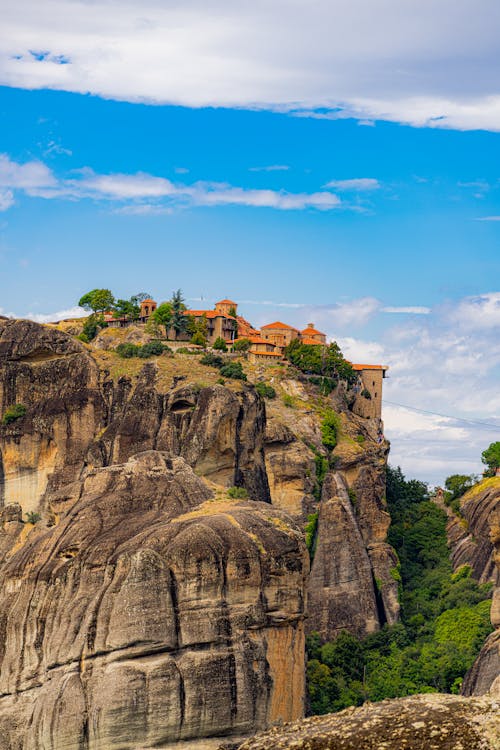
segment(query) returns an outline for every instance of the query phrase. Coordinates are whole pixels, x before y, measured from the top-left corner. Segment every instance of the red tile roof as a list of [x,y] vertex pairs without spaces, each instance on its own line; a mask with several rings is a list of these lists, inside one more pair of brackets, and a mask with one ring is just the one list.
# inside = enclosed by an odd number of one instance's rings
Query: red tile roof
[[387,366],[378,365],[364,364],[357,364],[351,363],[352,368],[357,371],[368,370],[381,370],[385,371],[389,369],[389,367]]
[[287,325],[279,321],[266,325],[261,327],[261,330],[268,329],[281,329],[292,330],[298,332],[299,332],[298,329],[294,328],[293,326]]
[[306,336],[310,336],[319,335],[323,336],[326,334],[324,334],[313,327],[308,327],[302,331],[301,332],[302,335],[308,337]]
[[233,301],[228,299],[223,299],[225,300],[221,300],[218,302],[216,302],[216,306],[218,304],[229,304],[235,306],[237,305],[237,303]]
[[236,320],[233,316],[213,310],[193,310],[189,309],[189,310],[184,311],[184,315],[191,315],[195,317],[201,317],[204,315],[208,319],[212,319],[218,317],[223,317],[232,320]]

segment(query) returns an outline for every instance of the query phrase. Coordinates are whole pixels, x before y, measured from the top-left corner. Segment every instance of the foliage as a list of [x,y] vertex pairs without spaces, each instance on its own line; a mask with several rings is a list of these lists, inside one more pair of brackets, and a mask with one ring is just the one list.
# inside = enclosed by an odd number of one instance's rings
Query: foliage
[[361,392],[361,396],[368,400],[371,400],[372,398],[370,391],[368,389],[364,388]]
[[292,396],[288,394],[285,393],[283,396],[283,402],[285,406],[289,408],[293,408],[294,406],[294,401]]
[[118,355],[123,358],[130,358],[137,357],[146,359],[152,356],[158,356],[165,352],[171,352],[170,348],[159,341],[152,341],[141,346],[131,343],[122,343],[117,346],[115,350]]
[[150,317],[150,320],[153,320],[156,324],[164,326],[165,331],[165,335],[168,336],[168,331],[171,325],[172,321],[172,306],[170,302],[165,302],[158,306],[155,310]]
[[235,352],[247,352],[251,345],[251,341],[246,338],[241,338],[241,339],[234,341],[232,347]]
[[305,536],[305,542],[311,558],[311,561],[314,556],[317,534],[318,519],[319,515],[318,512],[308,515],[307,523],[304,530]]
[[86,310],[96,313],[103,312],[113,309],[115,301],[112,292],[108,289],[94,289],[82,296],[77,304]]
[[233,499],[243,499],[248,498],[248,492],[244,487],[232,486],[227,491],[228,496]]
[[324,414],[321,425],[322,444],[329,449],[332,450],[336,447],[341,424],[339,416],[331,409],[327,409]]
[[325,376],[310,376],[309,381],[313,384],[318,386],[320,394],[326,396],[330,394],[335,388],[337,384],[337,382],[334,378]]
[[445,486],[448,491],[444,493],[443,500],[457,515],[461,515],[460,506],[460,498],[478,481],[478,477],[475,475],[460,475],[456,474],[448,477],[445,481]]
[[227,345],[225,341],[222,337],[218,337],[215,341],[213,345],[213,349],[222,351],[227,352]]
[[357,378],[356,374],[349,362],[344,359],[341,351],[337,343],[333,341],[329,346],[301,344],[298,339],[294,339],[285,349],[285,355],[290,362],[303,372],[315,375],[320,375],[330,377],[336,381],[340,380],[344,380],[351,384],[355,382]]
[[224,361],[222,357],[209,352],[200,358],[200,362],[202,365],[211,366],[218,368],[220,368],[224,365]]
[[41,516],[39,513],[32,511],[26,513],[27,521],[29,523],[34,525],[41,520]]
[[496,469],[500,467],[500,442],[498,441],[490,444],[488,448],[481,454],[481,459],[483,463],[487,466],[489,470],[494,472]]
[[429,499],[427,485],[416,480],[407,481],[399,468],[387,470],[387,502],[392,521],[388,539],[400,558],[400,565],[391,570],[392,579],[402,579],[402,621],[360,640],[346,633],[332,643],[323,644],[316,633],[308,638],[308,686],[312,713],[322,713],[339,710],[350,705],[358,705],[367,699],[373,701],[424,692],[458,692],[464,674],[470,668],[489,631],[490,585],[477,583],[470,577],[470,569],[466,566],[453,574],[446,541],[446,514]]
[[255,386],[256,391],[258,392],[260,396],[264,398],[273,399],[276,397],[276,393],[275,389],[271,386],[264,382],[258,382]]
[[171,326],[174,331],[175,339],[177,339],[180,334],[186,332],[188,325],[188,317],[184,314],[187,309],[180,289],[172,293],[171,301],[170,301],[172,313]]
[[207,344],[207,340],[205,336],[203,335],[201,331],[195,331],[195,332],[191,338],[190,341],[191,344],[199,346],[205,348]]
[[26,407],[22,404],[16,404],[7,408],[3,415],[2,422],[4,425],[8,425],[25,416],[27,411]]
[[245,380],[248,378],[244,372],[241,362],[229,362],[223,365],[220,369],[220,373],[222,377],[236,379]]

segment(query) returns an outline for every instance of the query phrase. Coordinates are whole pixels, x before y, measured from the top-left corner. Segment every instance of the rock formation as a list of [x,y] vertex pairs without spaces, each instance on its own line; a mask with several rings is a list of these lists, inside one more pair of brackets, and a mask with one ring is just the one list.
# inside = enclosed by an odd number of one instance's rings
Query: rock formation
[[283,727],[278,727],[244,742],[238,750],[324,750],[409,750],[497,750],[500,742],[500,703],[491,699],[467,699],[456,696],[427,694],[370,704],[365,704],[359,708],[349,708],[339,713],[309,718]]
[[500,698],[500,477],[492,477],[482,481],[463,496],[460,502],[460,517],[449,512],[450,519],[447,528],[453,562],[455,569],[465,564],[471,565],[473,577],[481,582],[490,582],[494,585],[491,610],[491,622],[495,630],[487,639],[476,661],[464,679],[462,690],[464,695],[481,695],[488,693]]
[[[10,750],[110,750],[161,747],[177,741],[243,735],[301,716],[304,708],[304,627],[331,640],[344,628],[363,636],[398,618],[396,559],[386,540],[389,518],[384,505],[384,470],[388,444],[377,442],[379,423],[350,413],[347,394],[339,387],[328,402],[342,417],[338,445],[330,454],[321,443],[322,408],[310,386],[293,380],[280,380],[282,389],[301,405],[291,410],[279,398],[265,405],[250,383],[205,386],[175,377],[161,390],[157,383],[157,365],[148,362],[137,377],[113,377],[97,363],[99,355],[59,330],[24,321],[0,320],[0,420],[14,404],[22,404],[26,413],[0,428],[0,731]],[[302,533],[309,515],[318,518],[312,573],[308,582],[309,558]],[[249,499],[232,500],[226,491],[233,486],[245,489]]]

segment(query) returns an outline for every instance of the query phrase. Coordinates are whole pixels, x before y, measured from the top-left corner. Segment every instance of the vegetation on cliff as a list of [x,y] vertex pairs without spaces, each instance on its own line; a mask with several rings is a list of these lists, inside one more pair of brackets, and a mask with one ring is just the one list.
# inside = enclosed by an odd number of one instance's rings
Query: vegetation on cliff
[[401,622],[371,635],[362,641],[345,632],[333,643],[323,643],[314,633],[308,640],[308,678],[310,709],[314,715],[339,710],[350,705],[359,705],[366,700],[379,700],[425,692],[458,692],[464,675],[471,666],[491,628],[489,620],[490,584],[479,585],[470,576],[470,568],[465,566],[453,574],[446,537],[446,514],[429,499],[427,485],[415,480],[407,481],[399,468],[393,469],[387,469],[387,502],[392,521],[388,540],[398,553],[400,564],[394,571],[394,577],[401,577],[401,594],[402,616]]

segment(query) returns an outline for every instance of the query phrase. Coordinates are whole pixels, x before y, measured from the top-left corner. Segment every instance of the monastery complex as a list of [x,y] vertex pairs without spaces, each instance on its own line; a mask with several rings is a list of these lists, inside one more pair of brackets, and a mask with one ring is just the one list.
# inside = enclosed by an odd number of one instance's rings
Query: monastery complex
[[[231,299],[223,299],[216,303],[212,310],[186,310],[184,315],[189,315],[198,323],[202,323],[206,328],[206,337],[209,345],[213,345],[217,339],[224,339],[229,349],[237,341],[244,339],[250,340],[247,358],[252,362],[278,362],[283,358],[285,349],[293,340],[298,339],[302,344],[319,346],[327,344],[326,334],[316,329],[311,321],[303,331],[280,321],[276,321],[263,326],[258,331],[243,317],[237,314],[238,304]],[[382,404],[382,386],[388,367],[381,365],[351,363],[354,370],[359,373],[358,391],[361,395],[356,399],[355,411],[362,417],[380,419]],[[151,299],[146,299],[141,303],[140,322],[146,323],[157,308],[157,302]],[[105,318],[108,325],[126,325],[129,321],[114,318],[112,313],[106,313]],[[179,334],[178,341],[190,341],[190,333]]]

